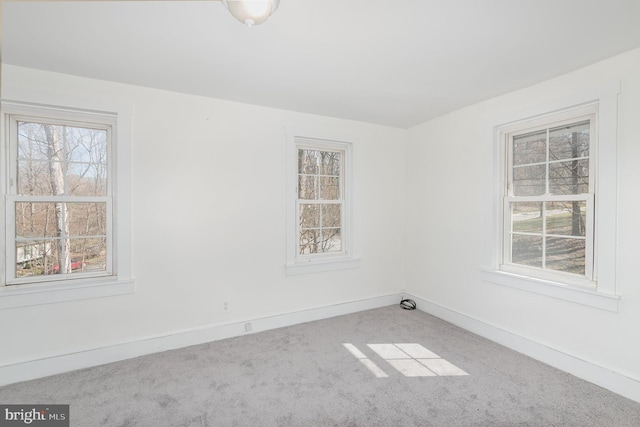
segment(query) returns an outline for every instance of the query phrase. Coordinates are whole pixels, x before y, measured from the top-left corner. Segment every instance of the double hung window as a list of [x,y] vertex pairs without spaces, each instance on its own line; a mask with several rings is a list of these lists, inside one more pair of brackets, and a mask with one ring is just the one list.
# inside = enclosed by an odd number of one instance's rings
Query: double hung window
[[0,140],[0,233],[1,237],[0,256],[4,261],[0,266],[0,309],[129,294],[135,291],[131,253],[131,167],[132,113],[130,104],[102,99],[79,98],[55,92],[31,92],[13,88],[10,95],[15,99],[2,101],[2,134]]
[[552,115],[503,129],[507,167],[506,186],[503,201],[503,269],[539,278],[562,278],[588,283],[594,280],[595,155],[596,147],[596,106],[593,105],[566,112]]
[[288,274],[296,274],[355,267],[360,262],[354,255],[354,233],[351,219],[353,215],[352,190],[352,143],[342,141],[331,135],[303,132],[288,135],[288,165],[287,180],[288,184],[287,259],[286,267]]
[[298,195],[297,199],[298,225],[298,238],[297,253],[302,255],[342,253],[344,248],[343,241],[343,214],[345,210],[344,187],[344,174],[343,169],[345,154],[345,150],[335,147],[320,147],[314,144],[308,144],[300,143],[297,148],[298,162]]
[[113,230],[112,142],[115,119],[110,116],[86,113],[39,110],[31,108],[13,113],[10,108],[5,115],[7,128],[5,174],[5,245],[6,258],[5,285],[20,285],[47,282],[53,283],[73,279],[110,276],[114,275]]

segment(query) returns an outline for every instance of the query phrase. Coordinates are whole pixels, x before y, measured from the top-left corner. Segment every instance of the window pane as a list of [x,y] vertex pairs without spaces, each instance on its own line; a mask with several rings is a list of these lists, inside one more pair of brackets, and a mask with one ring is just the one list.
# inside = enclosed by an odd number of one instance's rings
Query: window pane
[[542,266],[542,236],[535,236],[512,234],[512,262],[518,264],[541,268]]
[[546,230],[547,234],[551,234],[573,236],[586,236],[586,201],[572,201],[567,202],[546,202]]
[[[54,243],[50,241],[31,241],[33,242],[19,243],[16,246],[16,277],[22,277],[35,276],[45,274],[45,266],[50,258],[53,254]],[[49,260],[49,274],[52,272],[52,265]]]
[[527,164],[546,162],[546,131],[541,131],[530,134],[517,136],[513,138],[513,165],[515,166]]
[[341,152],[331,152],[323,151],[320,152],[321,156],[320,173],[321,175],[340,176],[340,166]]
[[549,183],[549,192],[552,194],[566,195],[567,194],[580,194],[589,192],[589,163],[587,159],[564,162],[551,163],[549,166],[549,172],[550,176]]
[[63,195],[86,196],[90,195],[103,196],[107,194],[107,132],[103,130],[41,123],[18,122],[18,194],[29,195]]
[[103,196],[107,195],[106,165],[92,164],[69,164],[67,170],[67,191],[68,195],[77,196]]
[[338,252],[342,250],[341,233],[341,229],[337,228],[333,229],[329,228],[330,229],[323,229],[322,236],[323,234],[322,247],[322,252]]
[[542,234],[543,229],[542,224],[543,224],[542,217],[542,202],[519,202],[511,204],[512,210],[512,230],[515,232],[522,232]]
[[58,233],[56,228],[55,203],[27,203],[19,202],[15,204],[16,213],[16,237],[25,238],[57,237]]
[[318,174],[319,172],[320,154],[317,150],[298,149],[298,173],[303,174]]
[[107,260],[106,237],[107,210],[106,203],[47,203],[43,202],[35,203],[17,202],[16,207],[16,235],[19,239],[16,243],[16,277],[24,277],[87,271],[106,271]]
[[585,274],[585,248],[586,240],[582,239],[577,239],[554,237],[548,237],[546,241],[546,269],[578,274]]
[[317,189],[318,183],[318,176],[298,175],[298,198],[306,200],[314,200],[318,199],[318,193]]
[[310,230],[301,230],[300,233],[299,246],[299,250],[300,254],[313,254],[318,252],[321,248],[320,241],[321,243],[320,233],[320,229],[312,229]]
[[43,125],[38,123],[18,122],[18,159],[28,159],[49,161],[51,157],[52,153],[49,152],[49,145],[45,134]]
[[69,236],[106,236],[106,203],[67,203],[69,219]]
[[326,200],[336,200],[340,199],[340,177],[328,177],[320,176],[320,198]]
[[549,161],[585,157],[589,157],[589,150],[590,128],[589,121],[583,122],[561,127],[550,129],[549,134]]
[[316,228],[320,227],[320,205],[316,204],[300,204],[300,210],[299,214],[300,226],[301,229],[310,228]]
[[105,130],[99,130],[76,127],[72,127],[66,126],[64,129],[66,133],[64,137],[68,147],[68,161],[86,164],[107,164],[107,134]]
[[49,175],[49,163],[44,161],[34,160],[18,160],[18,193],[24,195],[47,195],[52,194],[51,181],[48,179]]
[[81,271],[106,271],[107,256],[106,243],[106,238],[84,238],[80,239],[70,239],[71,253],[71,266],[72,272]]
[[322,207],[322,228],[331,227],[340,227],[341,223],[341,205],[337,204],[323,204]]
[[528,196],[541,195],[545,193],[546,189],[545,175],[546,175],[546,165],[535,165],[533,166],[526,166],[518,167],[513,169],[513,194],[516,196]]

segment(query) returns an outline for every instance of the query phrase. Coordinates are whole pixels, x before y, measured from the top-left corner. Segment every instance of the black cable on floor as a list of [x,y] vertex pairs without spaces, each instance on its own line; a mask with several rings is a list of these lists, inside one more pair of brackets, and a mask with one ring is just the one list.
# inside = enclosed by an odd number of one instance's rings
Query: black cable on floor
[[406,310],[412,310],[416,309],[416,303],[414,300],[408,299],[402,299],[399,306]]

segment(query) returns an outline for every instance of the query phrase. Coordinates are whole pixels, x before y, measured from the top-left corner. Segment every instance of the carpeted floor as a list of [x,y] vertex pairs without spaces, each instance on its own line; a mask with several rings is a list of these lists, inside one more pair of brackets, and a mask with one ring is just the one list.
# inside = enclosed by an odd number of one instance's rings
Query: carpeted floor
[[[0,388],[0,403],[27,403],[70,404],[72,426],[494,426],[640,426],[640,404],[528,358],[419,311],[407,311],[393,306],[156,354]],[[446,375],[411,376],[411,370],[398,370],[391,359],[367,344],[390,344],[395,343],[419,344],[461,371],[440,371]]]

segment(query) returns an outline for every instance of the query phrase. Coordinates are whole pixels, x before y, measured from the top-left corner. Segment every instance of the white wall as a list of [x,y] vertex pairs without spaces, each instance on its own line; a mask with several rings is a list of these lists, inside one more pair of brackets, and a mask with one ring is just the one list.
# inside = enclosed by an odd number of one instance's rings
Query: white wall
[[[410,129],[408,139],[407,167],[408,175],[406,220],[407,234],[407,291],[424,299],[433,309],[470,322],[489,326],[559,352],[630,378],[636,387],[636,399],[640,397],[640,341],[637,334],[640,321],[640,270],[638,264],[640,233],[639,211],[640,149],[638,122],[640,115],[640,50],[634,50],[555,79],[465,108]],[[490,189],[493,174],[492,153],[494,141],[487,137],[487,126],[493,118],[610,83],[620,80],[618,139],[617,291],[621,296],[619,312],[611,312],[483,281],[479,278],[487,245],[484,232],[486,225],[485,213],[494,196]]]
[[[404,204],[404,158],[405,130],[297,113],[39,71],[4,65],[2,96],[11,100],[18,91],[63,93],[89,99],[113,99],[133,104],[133,270],[136,281],[135,294],[0,310],[0,366],[93,349],[180,331],[259,318],[397,293],[402,288],[404,231],[397,207]],[[292,276],[285,276],[285,146],[285,130],[288,126],[350,135],[355,138],[355,204],[359,210],[361,267],[356,269]],[[231,312],[222,312],[222,301],[230,302]]]

